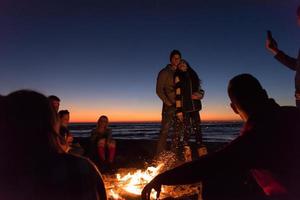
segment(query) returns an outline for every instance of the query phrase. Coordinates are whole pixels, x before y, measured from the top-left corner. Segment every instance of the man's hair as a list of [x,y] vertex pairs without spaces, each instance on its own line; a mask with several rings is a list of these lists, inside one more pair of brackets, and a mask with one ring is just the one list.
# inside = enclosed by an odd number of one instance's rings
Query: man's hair
[[50,95],[49,97],[48,95],[48,99],[51,101],[59,101],[60,103],[60,101],[59,97],[58,97],[54,95]]
[[58,112],[59,117],[61,118],[65,115],[70,114],[68,110],[62,110]]
[[268,95],[259,82],[255,77],[249,74],[241,74],[236,76],[229,81],[228,90],[228,94],[231,100],[235,100],[235,103],[239,104],[243,110],[244,109],[248,113],[253,107],[258,106],[264,103],[268,99]]
[[300,17],[300,4],[297,9],[297,16]]
[[172,57],[175,55],[179,55],[181,58],[181,54],[179,50],[173,49],[175,50],[172,50],[171,54],[170,52],[170,57],[169,58],[171,62]]

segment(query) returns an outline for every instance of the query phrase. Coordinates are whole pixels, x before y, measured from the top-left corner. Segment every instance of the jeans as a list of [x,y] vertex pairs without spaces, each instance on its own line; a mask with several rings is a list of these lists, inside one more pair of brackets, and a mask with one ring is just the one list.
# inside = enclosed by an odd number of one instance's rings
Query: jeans
[[[157,146],[157,155],[165,150],[166,150],[167,139],[168,137],[169,131],[172,127],[174,132],[173,134],[177,132],[176,129],[175,118],[175,114],[176,108],[173,106],[169,106],[163,105],[162,114],[161,129]],[[174,139],[174,136],[173,137]]]

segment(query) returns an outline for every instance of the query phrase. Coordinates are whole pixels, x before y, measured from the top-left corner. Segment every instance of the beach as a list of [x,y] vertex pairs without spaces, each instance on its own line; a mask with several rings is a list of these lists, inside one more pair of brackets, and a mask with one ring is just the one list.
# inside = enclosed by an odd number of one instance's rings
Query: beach
[[[160,128],[160,123],[114,123],[110,124],[116,144],[116,154],[115,161],[111,169],[108,168],[95,157],[95,152],[90,152],[90,137],[89,133],[96,125],[92,123],[88,123],[84,124],[71,124],[70,129],[76,139],[86,151],[85,155],[91,159],[97,165],[105,180],[106,184],[108,183],[108,188],[112,187],[114,184],[116,188],[120,188],[121,183],[116,184],[116,173],[125,175],[130,172],[133,173],[139,170],[145,170],[152,166],[157,167],[156,147]],[[203,138],[204,143],[208,150],[208,154],[214,152],[221,148],[238,136],[240,127],[243,125],[239,122],[209,122],[202,124]],[[187,197],[181,196],[177,199],[197,199],[201,193],[195,194],[195,186],[183,186],[184,188],[174,188],[169,190],[181,195],[183,191],[188,192]],[[194,138],[195,137],[191,137],[190,145],[192,152],[192,156],[194,160],[198,158],[197,149]],[[137,197],[132,196],[128,196],[124,199],[139,199],[139,194]],[[167,147],[169,149],[172,141],[168,138]],[[213,184],[212,188],[216,188],[213,182],[209,184]],[[161,158],[164,159],[168,162],[168,158]],[[176,199],[178,198],[166,198],[169,199]],[[181,150],[183,150],[181,145]]]
[[[143,167],[147,164],[151,163],[156,153],[156,146],[160,129],[160,123],[156,122],[146,122],[144,123],[111,123],[110,127],[112,130],[113,137],[116,141],[116,150],[115,167],[118,168],[134,167],[139,168]],[[220,148],[231,141],[238,136],[242,123],[233,121],[231,122],[206,122],[202,123],[203,141],[207,148],[209,153],[213,152]],[[85,150],[88,157],[95,152],[90,152],[90,132],[95,127],[95,123],[70,123],[70,130],[75,138]],[[196,158],[196,148],[193,135],[192,134],[190,143],[194,158]],[[168,141],[168,145],[170,145],[170,138]]]

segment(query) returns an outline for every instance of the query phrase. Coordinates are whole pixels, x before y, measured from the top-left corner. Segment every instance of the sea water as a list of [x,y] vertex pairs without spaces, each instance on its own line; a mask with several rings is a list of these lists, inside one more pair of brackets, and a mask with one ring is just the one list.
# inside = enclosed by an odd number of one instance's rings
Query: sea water
[[[146,122],[142,123],[140,122],[136,123],[130,122],[132,123],[110,123],[110,127],[112,130],[113,138],[118,139],[147,139],[151,140],[159,138],[158,137],[161,125],[159,122]],[[201,128],[202,126],[203,138],[204,142],[229,142],[236,138],[239,135],[239,131],[242,126],[242,122],[231,121],[233,122],[203,122]],[[69,128],[74,137],[89,137],[92,129],[96,127],[96,123],[70,123]],[[194,136],[191,134],[191,140],[194,140]]]

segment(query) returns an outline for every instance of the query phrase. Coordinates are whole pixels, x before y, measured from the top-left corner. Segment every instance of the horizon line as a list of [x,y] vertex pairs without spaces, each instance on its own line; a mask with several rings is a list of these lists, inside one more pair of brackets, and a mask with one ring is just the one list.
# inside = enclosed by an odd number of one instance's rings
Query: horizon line
[[[108,123],[159,123],[162,121],[158,120],[146,120],[142,121],[111,121]],[[221,120],[215,119],[217,120],[201,120],[201,122],[242,122],[242,120],[233,119],[229,120],[231,119],[226,120],[224,119],[219,119]],[[70,122],[70,124],[83,123],[98,123],[95,121],[74,121]]]

